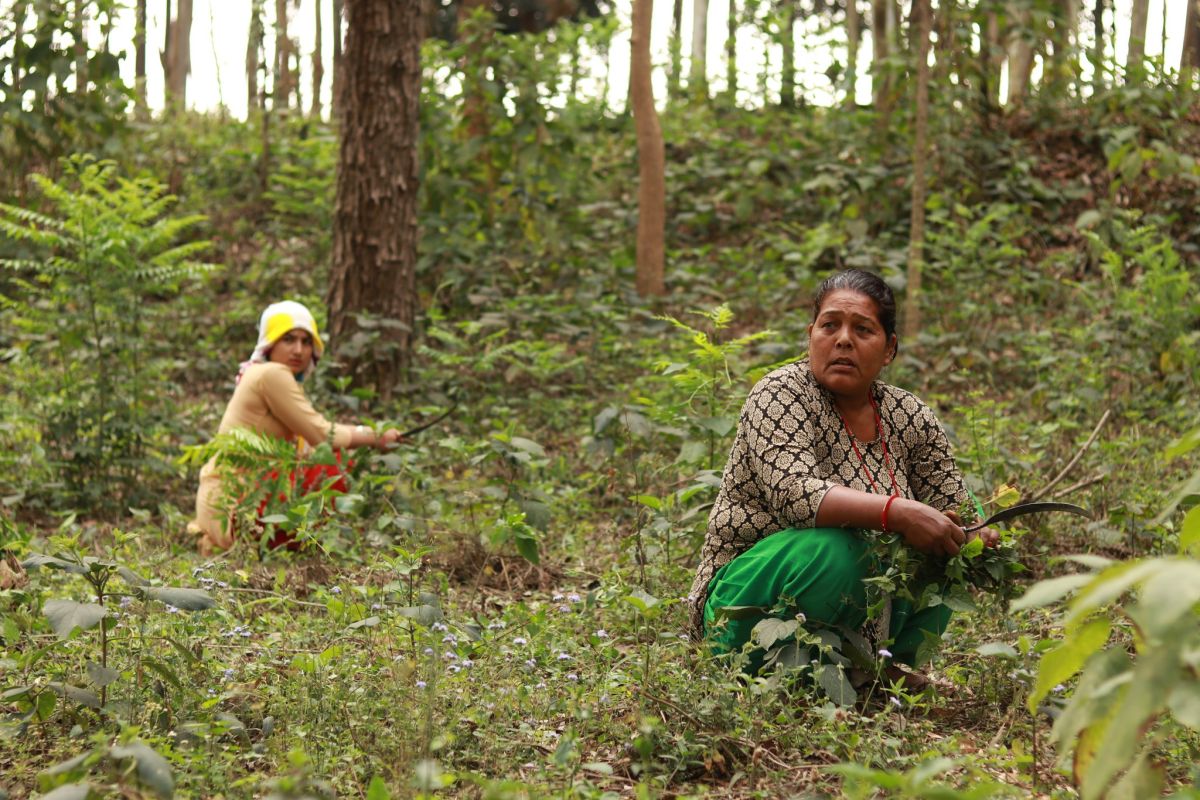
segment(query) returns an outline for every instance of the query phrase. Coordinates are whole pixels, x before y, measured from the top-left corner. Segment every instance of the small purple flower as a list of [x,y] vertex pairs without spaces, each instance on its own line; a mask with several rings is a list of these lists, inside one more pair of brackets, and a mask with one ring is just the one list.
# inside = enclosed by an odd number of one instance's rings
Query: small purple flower
[[427,683],[423,680],[417,680],[415,684],[417,689],[424,689],[427,687]]
[[593,635],[598,639],[605,639],[609,638],[609,635],[605,629],[597,629]]
[[1066,686],[1062,684],[1058,684],[1053,687],[1052,691],[1057,694],[1057,693],[1061,693],[1065,691]]
[[128,608],[133,602],[133,598],[130,596],[124,596],[120,598],[119,604],[121,608]]
[[459,657],[454,651],[448,650],[443,653],[443,659],[452,661],[455,660]]
[[539,690],[547,688],[545,682],[540,682],[534,686],[535,690]]
[[553,602],[559,602],[564,599],[564,595],[560,592],[554,594],[551,598]]
[[488,630],[501,630],[506,628],[506,623],[501,620],[497,620],[490,623],[487,627]]
[[678,640],[689,643],[690,639],[687,633],[682,633],[678,635]]
[[559,652],[557,655],[557,660],[562,661],[567,661],[572,659],[571,655],[565,652]]
[[536,668],[537,664],[535,659],[530,658],[525,660],[524,664],[528,669],[532,669]]
[[177,614],[181,612],[179,608],[169,604],[166,604],[166,609],[167,613],[173,614]]
[[557,607],[558,613],[571,613],[571,607],[565,604],[562,604]]
[[384,610],[384,605],[381,603],[373,603],[370,608],[374,611]]
[[523,637],[519,636],[513,638],[513,644],[517,646],[523,646],[527,644],[527,639]]
[[567,679],[571,681],[578,681],[578,675],[574,673],[568,673],[566,676]]
[[430,656],[434,654],[434,651],[432,647],[425,647],[423,650],[423,655]]
[[225,589],[229,588],[229,583],[227,582],[218,580],[215,585],[219,588]]
[[232,680],[234,675],[234,671],[232,668],[228,668],[223,671],[223,679],[226,681]]
[[249,629],[242,629],[239,635],[243,638],[249,638],[253,635]]
[[576,593],[572,593],[566,596],[569,603],[577,604],[583,601],[580,595]]
[[473,660],[469,659],[463,659],[460,663],[463,669],[468,669],[474,666]]
[[448,633],[442,638],[442,642],[448,644],[453,647],[457,645],[457,638],[453,633]]
[[898,708],[902,706],[900,699],[894,696],[889,698],[890,702]]
[[446,668],[450,674],[456,674],[461,671],[461,667],[457,664],[451,664]]
[[440,622],[436,622],[431,625],[431,630],[439,632],[444,632],[449,630],[447,625]]
[[339,595],[342,591],[339,586],[334,586],[330,588],[330,593],[335,595]]
[[880,657],[885,658],[892,658],[893,656],[892,652],[885,648],[880,648],[878,652]]

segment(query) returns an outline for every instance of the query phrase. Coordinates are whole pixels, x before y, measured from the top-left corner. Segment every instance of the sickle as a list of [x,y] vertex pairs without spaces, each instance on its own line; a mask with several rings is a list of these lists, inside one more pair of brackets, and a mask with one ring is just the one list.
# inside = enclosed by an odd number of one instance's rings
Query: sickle
[[1032,502],[1027,504],[1016,505],[998,512],[984,521],[962,528],[966,532],[972,532],[994,524],[1014,519],[1029,514],[1057,511],[1066,512],[1090,518],[1090,513],[1082,507],[1073,504],[1057,502]]
[[403,432],[400,438],[408,438],[429,428],[447,418],[457,407],[457,401],[443,413],[435,418]]

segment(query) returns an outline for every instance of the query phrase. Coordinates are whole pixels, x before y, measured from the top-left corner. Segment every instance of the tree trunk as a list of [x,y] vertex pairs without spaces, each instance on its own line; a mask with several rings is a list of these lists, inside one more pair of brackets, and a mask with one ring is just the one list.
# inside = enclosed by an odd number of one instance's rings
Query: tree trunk
[[1132,4],[1130,29],[1127,47],[1126,62],[1126,82],[1140,82],[1145,75],[1144,50],[1146,34],[1149,0],[1133,0]]
[[245,63],[247,86],[247,117],[260,105],[259,72],[260,68],[260,54],[265,34],[262,19],[262,0],[254,0],[251,4],[251,16],[249,24]]
[[275,34],[274,81],[272,95],[274,109],[285,109],[289,107],[293,86],[293,81],[290,68],[290,49],[288,0],[275,0]]
[[726,89],[729,99],[730,105],[736,105],[738,84],[737,73],[737,49],[738,13],[737,0],[729,0],[727,23],[727,35],[725,51],[726,57]]
[[11,69],[11,82],[12,90],[14,98],[20,98],[22,93],[21,55],[25,22],[28,12],[28,6],[26,0],[18,0],[13,9],[14,26],[13,41],[13,57]]
[[1016,108],[1022,105],[1027,94],[1034,58],[1033,36],[1030,30],[1031,22],[1031,14],[1028,6],[1019,3],[1010,7],[1010,16],[1014,21],[1014,29],[1010,34],[1008,51],[1009,63],[1007,105]]
[[689,92],[692,96],[706,100],[708,96],[706,60],[707,42],[708,0],[693,0],[693,22],[691,52],[691,60],[689,74]]
[[682,30],[683,0],[674,0],[673,9],[673,23],[670,42],[670,72],[668,78],[668,99],[673,100],[679,96],[682,77]]
[[332,116],[336,118],[340,117],[340,104],[342,93],[340,87],[342,55],[342,32],[343,0],[332,0],[333,4],[333,73],[331,102],[332,110]]
[[918,29],[917,51],[916,100],[909,250],[908,254],[904,336],[907,342],[915,342],[921,325],[921,286],[925,221],[926,180],[929,98],[929,67],[928,63],[932,12],[930,0],[914,0],[910,23]]
[[1100,93],[1105,86],[1103,65],[1106,54],[1105,45],[1105,31],[1104,20],[1105,0],[1095,0],[1094,7],[1094,40],[1092,52],[1090,57],[1093,68],[1093,93]]
[[888,5],[891,0],[871,0],[871,29],[873,45],[872,82],[872,93],[873,103],[877,111],[886,111],[888,105],[889,85],[888,77],[890,70],[886,63],[889,56],[887,30]]
[[178,0],[175,18],[167,23],[167,49],[163,57],[165,88],[165,108],[169,110],[176,108],[183,109],[186,105],[186,83],[190,68],[190,37],[192,22],[193,0]]
[[843,103],[846,108],[850,109],[857,108],[856,91],[858,65],[858,52],[861,40],[861,19],[856,0],[846,0],[847,55],[846,76],[846,93]]
[[1183,47],[1180,62],[1180,81],[1182,85],[1190,86],[1195,77],[1196,70],[1200,68],[1200,0],[1188,0]]
[[651,78],[650,35],[652,27],[653,0],[634,0],[632,19],[631,52],[631,97],[638,149],[639,179],[638,222],[636,253],[636,290],[641,297],[666,294],[664,280],[665,192],[665,151],[659,119],[655,106]]
[[335,346],[348,341],[357,329],[356,315],[365,312],[388,321],[377,329],[382,338],[360,356],[348,359],[349,369],[371,383],[384,403],[390,402],[395,383],[403,376],[410,359],[416,310],[415,271],[417,253],[418,137],[420,82],[420,49],[423,33],[421,4],[391,0],[346,0],[347,26],[342,89],[339,162],[336,193],[333,262],[328,298],[331,339]]
[[781,45],[782,59],[780,105],[786,109],[796,108],[796,80],[795,45],[796,0],[784,0],[785,6],[783,16],[783,29],[781,33]]
[[75,60],[76,93],[80,95],[86,94],[88,85],[87,52],[87,46],[85,34],[85,20],[87,0],[75,0],[73,8],[72,27],[73,49]]
[[146,38],[147,10],[147,0],[136,0],[134,41],[135,49],[135,93],[138,115],[144,117],[147,109],[146,80],[146,55],[147,51]]
[[322,53],[322,35],[321,4],[319,0],[315,4],[315,40],[312,58],[312,89],[311,114],[315,119],[320,119],[322,110],[321,101],[321,94],[324,72]]

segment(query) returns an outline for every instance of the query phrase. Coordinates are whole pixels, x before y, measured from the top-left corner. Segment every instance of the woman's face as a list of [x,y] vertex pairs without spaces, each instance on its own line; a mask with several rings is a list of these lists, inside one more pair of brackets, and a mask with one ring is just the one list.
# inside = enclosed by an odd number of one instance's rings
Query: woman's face
[[312,360],[313,352],[313,343],[312,336],[306,331],[302,329],[293,329],[282,336],[271,348],[269,358],[271,362],[283,364],[289,368],[295,375],[307,370]]
[[876,379],[883,367],[890,363],[895,351],[896,337],[887,335],[880,321],[877,303],[867,295],[851,289],[839,289],[829,293],[823,301],[815,321],[809,326],[811,367],[816,380],[836,396],[851,399],[866,398],[872,382]]

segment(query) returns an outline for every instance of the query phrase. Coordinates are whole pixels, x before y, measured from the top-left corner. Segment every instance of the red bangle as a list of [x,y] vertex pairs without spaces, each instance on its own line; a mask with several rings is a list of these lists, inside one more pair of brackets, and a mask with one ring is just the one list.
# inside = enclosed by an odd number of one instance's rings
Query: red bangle
[[889,496],[883,508],[881,519],[881,528],[882,532],[887,533],[891,532],[888,527],[888,511],[892,503],[899,496],[894,494]]

